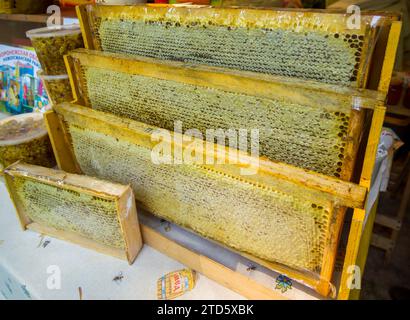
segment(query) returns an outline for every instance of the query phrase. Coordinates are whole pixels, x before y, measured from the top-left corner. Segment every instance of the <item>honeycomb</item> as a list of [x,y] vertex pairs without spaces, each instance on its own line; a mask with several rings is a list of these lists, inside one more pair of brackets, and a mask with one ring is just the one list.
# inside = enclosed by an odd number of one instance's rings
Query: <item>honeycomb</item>
[[125,244],[122,235],[117,215],[116,205],[115,201],[99,198],[95,196],[58,187],[41,182],[20,177],[13,177],[13,185],[18,202],[23,206],[25,212],[32,221],[60,230],[73,232],[104,245],[120,249],[125,249]]
[[319,81],[334,84],[358,86],[357,82],[362,78],[367,69],[360,67],[368,64],[366,49],[371,37],[370,29],[351,30],[346,27],[346,22],[341,15],[265,10],[205,9],[171,9],[151,8],[119,9],[109,13],[98,7],[90,12],[97,12],[92,16],[90,28],[97,44],[98,49],[109,52],[215,66]]
[[[225,91],[219,89],[200,86],[121,72],[83,65],[81,71],[87,99],[94,109],[114,114],[173,131],[175,121],[182,121],[182,132],[194,128],[199,130],[205,139],[207,129],[237,129],[248,129],[247,151],[251,152],[251,129],[259,129],[259,154],[272,160],[283,162],[331,176],[341,177],[345,156],[347,131],[349,126],[351,107],[350,102],[345,104],[344,112],[336,111],[323,105],[315,107],[292,103],[285,100],[278,100]],[[230,144],[228,138],[221,141],[215,138],[214,143]]]
[[324,200],[307,201],[292,193],[284,193],[267,185],[259,184],[241,177],[227,175],[218,171],[198,165],[183,165],[154,164],[151,159],[151,149],[93,130],[81,126],[80,122],[70,119],[65,123],[70,134],[74,152],[81,169],[85,174],[126,184],[130,183],[138,201],[150,212],[234,249],[266,260],[280,263],[297,269],[316,273],[320,272],[329,229],[329,224],[335,211],[332,203]]

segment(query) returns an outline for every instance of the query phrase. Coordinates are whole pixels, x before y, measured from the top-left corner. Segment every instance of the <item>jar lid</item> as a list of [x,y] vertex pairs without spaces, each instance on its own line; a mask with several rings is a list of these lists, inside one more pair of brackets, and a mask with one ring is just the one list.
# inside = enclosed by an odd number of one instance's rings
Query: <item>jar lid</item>
[[49,27],[39,28],[33,29],[26,32],[26,36],[31,39],[34,38],[39,38],[56,37],[68,35],[80,34],[81,32],[80,26],[77,24],[73,24],[69,25],[58,25]]
[[44,75],[42,71],[38,71],[37,74],[40,79],[44,81],[52,81],[65,80],[69,78],[67,74],[57,75]]
[[43,114],[38,112],[34,112],[32,113],[27,113],[8,117],[4,119],[0,120],[0,146],[16,145],[30,141],[47,135],[47,131],[43,117]]

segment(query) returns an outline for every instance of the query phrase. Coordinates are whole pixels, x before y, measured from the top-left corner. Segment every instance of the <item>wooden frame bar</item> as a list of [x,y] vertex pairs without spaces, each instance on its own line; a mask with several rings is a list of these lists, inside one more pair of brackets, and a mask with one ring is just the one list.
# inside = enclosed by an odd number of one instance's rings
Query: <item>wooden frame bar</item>
[[390,83],[395,61],[396,54],[400,39],[400,35],[402,27],[402,21],[393,21],[391,25],[387,43],[384,57],[380,79],[378,86],[379,91],[387,93],[389,89]]
[[[370,236],[365,235],[372,231],[375,215],[377,208],[373,208],[357,209],[354,210],[351,224],[341,280],[339,291],[338,298],[344,300],[349,299],[358,298],[360,290],[351,286],[350,280],[352,275],[351,266],[358,266],[361,273],[364,269],[368,250],[370,243]],[[369,135],[362,172],[360,180],[360,185],[370,190],[371,184],[371,180],[375,162],[379,140],[383,124],[386,108],[382,106],[378,106],[374,111],[371,128]],[[365,225],[366,216],[370,217]]]
[[[132,264],[142,247],[142,241],[136,209],[134,195],[130,187],[103,181],[94,178],[72,174],[61,171],[17,162],[4,170],[6,184],[16,209],[18,217],[23,230],[30,229],[43,234],[47,234],[111,256],[126,260]],[[125,250],[112,247],[97,242],[72,231],[62,230],[35,222],[30,219],[19,199],[16,194],[14,183],[16,177],[55,187],[59,189],[73,191],[80,194],[84,194],[114,202],[120,230],[124,243]]]

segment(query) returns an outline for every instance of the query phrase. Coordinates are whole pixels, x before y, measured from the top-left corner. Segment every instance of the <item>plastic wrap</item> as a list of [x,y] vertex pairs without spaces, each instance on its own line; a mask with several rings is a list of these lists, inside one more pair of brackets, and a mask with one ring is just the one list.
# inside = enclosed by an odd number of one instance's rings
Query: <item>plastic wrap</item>
[[118,53],[215,66],[313,80],[328,83],[364,87],[375,42],[375,37],[379,26],[384,23],[385,17],[361,13],[359,25],[349,28],[349,23],[352,18],[350,14],[317,11],[229,8],[188,8],[137,6],[94,6],[88,5],[81,20],[82,27],[88,48]]
[[43,118],[42,113],[31,113],[16,116],[8,117],[0,121],[0,170],[19,160],[24,161],[28,163],[40,165],[48,167],[52,167],[56,164],[48,135]]
[[[29,227],[33,224],[45,229],[40,230],[55,232],[52,235],[76,242],[80,244],[87,244],[89,240],[98,244],[94,249],[103,248],[110,248],[108,252],[123,252],[122,256],[132,262],[133,258],[129,253],[130,242],[136,241],[141,242],[134,201],[134,197],[129,187],[86,177],[68,174],[62,171],[49,169],[17,162],[4,170],[7,184],[11,197],[15,204],[23,227]],[[124,225],[135,230],[133,234],[124,234],[123,227],[128,231]]]

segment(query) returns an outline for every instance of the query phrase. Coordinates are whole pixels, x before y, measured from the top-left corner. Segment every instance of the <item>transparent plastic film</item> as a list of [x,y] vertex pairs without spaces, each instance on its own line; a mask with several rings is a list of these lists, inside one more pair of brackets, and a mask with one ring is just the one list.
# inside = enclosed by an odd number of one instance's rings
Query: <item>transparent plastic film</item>
[[[346,180],[350,179],[363,120],[361,108],[372,108],[382,98],[375,92],[322,84],[274,76],[266,76],[245,72],[232,72],[222,69],[195,66],[191,67],[181,63],[161,62],[144,58],[134,59],[114,54],[109,54],[79,50],[70,54],[73,81],[79,92],[79,100],[96,110],[107,112],[169,130],[174,132],[177,123],[181,123],[182,132],[192,129],[198,130],[204,138],[219,129],[226,133],[230,130],[243,130],[247,131],[246,144],[242,149],[252,153],[252,132],[258,132],[259,155],[275,161],[285,162],[289,164]],[[211,142],[230,144],[229,139],[215,140]]]
[[126,246],[120,224],[118,210],[118,198],[126,191],[128,187],[86,177],[69,174],[59,170],[50,169],[18,162],[5,169],[6,180],[11,197],[14,202],[24,226],[33,223],[55,230],[72,233],[93,241],[101,245],[116,249],[125,250]]
[[88,48],[117,53],[214,66],[311,80],[348,86],[364,87],[378,30],[388,17],[362,13],[357,18],[347,13],[268,9],[220,8],[189,8],[138,6],[88,6],[78,9],[83,11],[82,25],[83,35],[89,39]]
[[[130,183],[138,203],[150,212],[230,248],[268,262],[284,265],[300,274],[307,274],[308,279],[320,279],[323,266],[332,254],[328,246],[339,230],[331,223],[339,214],[339,205],[347,203],[338,197],[329,197],[323,190],[313,190],[317,184],[310,182],[310,174],[303,170],[287,166],[282,170],[294,169],[296,177],[302,171],[309,176],[303,181],[291,181],[277,174],[270,174],[265,167],[256,172],[254,176],[240,176],[238,168],[244,164],[234,164],[204,165],[197,161],[190,163],[157,163],[152,159],[155,146],[146,134],[152,132],[152,128],[142,124],[72,105],[59,105],[57,110],[63,117],[76,159],[83,173],[89,175],[124,184]],[[320,175],[321,179],[329,179],[337,184],[336,180]],[[360,201],[364,202],[364,194]],[[354,184],[348,187],[354,189]]]

